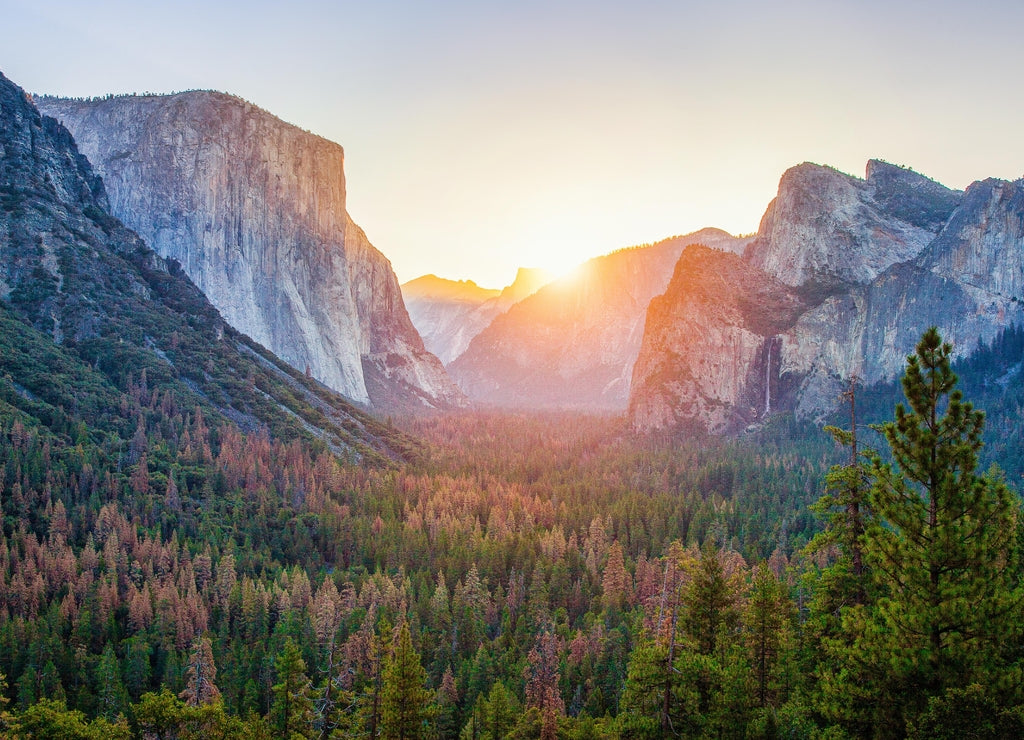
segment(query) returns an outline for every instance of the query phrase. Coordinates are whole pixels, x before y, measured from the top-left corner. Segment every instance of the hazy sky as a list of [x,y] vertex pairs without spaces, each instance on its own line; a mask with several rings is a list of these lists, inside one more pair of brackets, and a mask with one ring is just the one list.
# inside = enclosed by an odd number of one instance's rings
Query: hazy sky
[[735,232],[754,232],[785,168],[805,160],[829,164],[859,176],[871,156],[907,165],[955,188],[989,176],[1016,178],[1024,175],[1024,97],[1021,80],[1024,2],[871,1],[557,2],[464,0],[325,2],[82,2],[0,0],[0,71],[30,92],[75,95],[202,88],[231,91],[291,122],[345,146],[349,211],[404,281],[428,272],[497,287],[510,281],[519,264],[563,270],[590,256],[712,225]]

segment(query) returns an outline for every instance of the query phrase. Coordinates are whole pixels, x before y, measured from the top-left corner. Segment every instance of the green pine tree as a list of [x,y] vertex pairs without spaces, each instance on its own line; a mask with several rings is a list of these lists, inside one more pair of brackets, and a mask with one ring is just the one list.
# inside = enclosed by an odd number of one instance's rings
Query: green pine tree
[[701,661],[694,657],[690,642],[682,642],[669,646],[668,639],[660,640],[644,634],[631,653],[618,720],[624,738],[657,738],[697,734],[700,702],[696,681],[699,675],[693,668]]
[[7,695],[9,688],[8,682],[5,674],[0,670],[0,732],[6,731],[11,721],[11,716],[7,709],[10,701]]
[[789,602],[780,583],[764,562],[760,563],[755,573],[744,615],[748,645],[754,674],[757,705],[762,708],[770,703],[774,705],[780,692],[776,676],[783,646],[785,628],[788,620]]
[[501,680],[495,682],[483,706],[482,728],[483,732],[482,738],[497,740],[504,737],[511,732],[521,712],[521,707],[516,697],[505,686]]
[[845,668],[825,679],[826,693],[833,699],[832,713],[861,732],[873,727],[876,733],[902,735],[908,722],[925,709],[929,698],[943,695],[947,690],[976,683],[984,684],[1001,707],[1019,702],[1021,667],[1007,651],[1018,642],[1020,593],[1013,577],[1016,567],[1016,503],[997,473],[975,474],[985,415],[963,400],[949,362],[952,351],[934,328],[926,332],[908,362],[902,385],[910,408],[897,405],[894,421],[879,426],[889,446],[891,462],[874,453],[869,465],[871,518],[863,538],[864,559],[880,596],[875,604],[847,609],[843,625],[852,637],[849,646],[837,648]]
[[275,660],[275,665],[278,681],[272,688],[274,699],[271,711],[274,726],[277,736],[291,740],[295,738],[307,738],[312,736],[313,707],[310,681],[306,673],[306,665],[298,645],[289,637],[285,642],[282,652]]
[[420,662],[420,657],[413,647],[408,625],[403,622],[392,654],[384,665],[381,704],[381,736],[387,740],[416,740],[427,736],[432,694],[425,686],[427,675]]
[[125,682],[130,696],[134,699],[138,699],[149,686],[151,676],[150,647],[143,635],[137,635],[126,641]]
[[[868,600],[867,575],[864,562],[863,537],[870,518],[868,503],[869,475],[864,459],[870,459],[872,452],[861,452],[858,446],[855,381],[845,395],[850,399],[851,428],[847,430],[832,426],[824,427],[840,445],[850,448],[850,464],[832,466],[825,478],[825,494],[810,508],[825,521],[825,529],[813,538],[807,549],[811,555],[834,548],[838,548],[839,558],[826,571],[816,595],[820,614],[834,614],[843,606],[850,604],[863,604]],[[827,624],[825,628],[834,629],[836,624]]]
[[95,673],[96,689],[98,715],[111,720],[124,712],[128,705],[128,694],[123,682],[118,661],[112,643],[107,643]]

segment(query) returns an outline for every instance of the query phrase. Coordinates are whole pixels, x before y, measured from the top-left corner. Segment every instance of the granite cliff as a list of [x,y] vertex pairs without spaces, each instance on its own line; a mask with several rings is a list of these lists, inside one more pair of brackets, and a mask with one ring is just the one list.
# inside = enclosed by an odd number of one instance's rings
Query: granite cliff
[[673,238],[652,245],[622,250],[588,261],[575,272],[540,289],[496,317],[447,368],[470,398],[486,404],[524,408],[572,408],[596,410],[625,410],[628,401],[631,377],[643,334],[645,316],[651,299],[665,291],[678,258],[686,246],[697,242],[722,251],[741,252],[749,241],[714,228]]
[[38,98],[39,110],[63,122],[105,182],[113,214],[134,230],[162,256],[176,260],[233,327],[253,338],[295,367],[354,400],[382,409],[452,406],[465,402],[437,359],[426,350],[407,315],[396,278],[387,259],[375,249],[347,213],[343,148],[290,125],[238,98],[208,91],[162,96],[123,96],[91,101]]
[[[910,170],[872,160],[864,181],[817,165],[799,165],[786,173],[754,239],[740,263],[709,269],[692,254],[685,253],[665,294],[651,304],[630,400],[630,419],[637,430],[694,427],[716,432],[739,429],[775,411],[790,410],[802,416],[818,416],[832,409],[852,375],[868,385],[896,377],[924,329],[936,325],[960,357],[993,340],[1004,328],[1024,321],[1024,182],[989,180],[975,183],[964,192],[950,190]],[[709,353],[726,369],[717,374],[704,371]]]

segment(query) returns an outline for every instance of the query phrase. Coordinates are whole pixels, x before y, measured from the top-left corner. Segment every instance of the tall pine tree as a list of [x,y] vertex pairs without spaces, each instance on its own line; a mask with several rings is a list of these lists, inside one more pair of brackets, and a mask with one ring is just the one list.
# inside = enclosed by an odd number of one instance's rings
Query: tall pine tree
[[417,740],[426,736],[430,717],[430,705],[433,695],[425,686],[427,675],[420,662],[420,657],[413,647],[408,624],[403,622],[392,654],[384,665],[381,704],[381,736],[387,740]]
[[278,681],[272,688],[274,699],[271,714],[275,729],[279,737],[289,739],[311,737],[313,732],[313,702],[310,695],[311,691],[310,681],[306,673],[306,665],[298,645],[289,637],[285,642],[281,654],[274,660]]
[[215,684],[216,676],[216,669],[212,652],[212,645],[209,638],[197,637],[189,656],[184,690],[179,695],[189,707],[216,702],[220,699],[220,692]]
[[985,415],[963,400],[950,364],[951,348],[934,328],[925,333],[907,364],[903,387],[910,409],[897,405],[894,420],[879,427],[889,446],[891,461],[873,454],[869,465],[871,518],[863,538],[864,558],[880,595],[875,604],[849,609],[843,624],[854,636],[845,656],[849,669],[834,685],[865,701],[858,704],[877,707],[873,716],[858,719],[895,736],[903,733],[905,724],[925,708],[928,698],[977,682],[986,686],[1001,706],[1019,702],[1020,664],[1008,650],[1018,641],[1020,593],[1013,577],[1017,558],[1015,544],[1016,506],[1010,492],[997,473],[975,474]]

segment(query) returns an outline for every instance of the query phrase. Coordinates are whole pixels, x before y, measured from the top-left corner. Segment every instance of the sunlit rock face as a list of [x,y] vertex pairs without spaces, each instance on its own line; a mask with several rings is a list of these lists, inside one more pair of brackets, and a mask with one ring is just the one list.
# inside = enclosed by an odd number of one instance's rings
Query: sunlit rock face
[[741,428],[771,412],[772,404],[779,405],[779,334],[792,326],[804,306],[795,290],[735,255],[715,251],[701,246],[689,246],[683,252],[666,293],[651,301],[642,348],[633,371],[630,413],[635,428],[644,432],[667,427],[694,426],[716,433]]
[[[713,432],[739,428],[777,411],[794,411],[801,416],[816,416],[833,409],[852,375],[868,384],[897,377],[924,330],[936,325],[961,357],[994,338],[1004,327],[1024,321],[1024,183],[993,180],[975,183],[965,193],[949,190],[911,171],[872,160],[864,181],[815,165],[800,165],[785,174],[756,238],[744,254],[745,268],[720,264],[718,273],[684,254],[666,294],[651,304],[630,398],[630,419],[637,430],[694,428]],[[796,303],[779,300],[781,284]],[[729,370],[708,371],[707,363]],[[734,307],[748,304],[746,315]]]
[[621,411],[627,407],[631,377],[643,334],[647,308],[653,298],[665,291],[678,258],[687,244],[700,243],[722,251],[741,252],[749,241],[716,229],[707,229],[689,235],[676,237],[648,246],[622,250],[587,262],[575,272],[544,287],[496,317],[490,325],[472,340],[465,352],[449,365],[449,370],[469,397],[483,404],[520,408],[564,408]]
[[459,405],[464,400],[436,358],[427,352],[410,322],[390,262],[373,247],[347,214],[343,151],[340,146],[291,126],[239,98],[212,92],[192,92],[166,96],[127,96],[91,101],[40,98],[39,109],[65,124],[105,182],[114,214],[142,236],[160,255],[176,259],[231,325],[260,342],[294,366],[353,399],[380,408]]
[[427,275],[402,285],[403,296],[412,322],[422,337],[426,348],[434,354],[447,366],[466,350],[473,338],[490,325],[494,318],[508,310],[514,304],[534,293],[553,279],[546,270],[531,268],[520,268],[513,283],[501,290],[481,288],[472,281],[454,281]]

